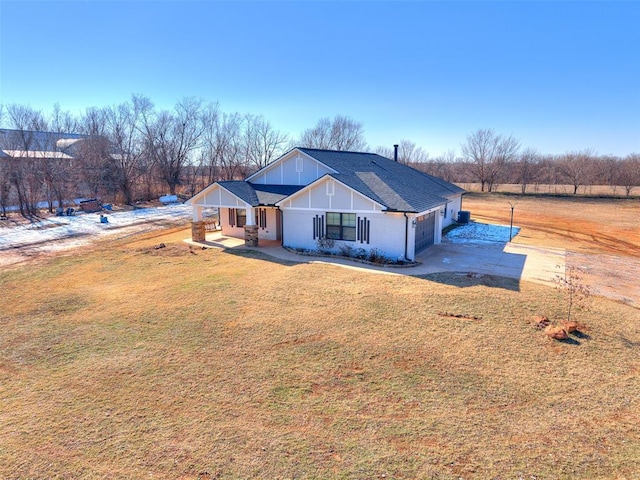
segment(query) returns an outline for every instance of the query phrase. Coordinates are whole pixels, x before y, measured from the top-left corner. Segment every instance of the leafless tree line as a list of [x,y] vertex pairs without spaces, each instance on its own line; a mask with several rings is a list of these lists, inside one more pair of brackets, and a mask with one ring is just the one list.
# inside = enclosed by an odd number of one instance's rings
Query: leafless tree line
[[[163,193],[191,195],[217,180],[241,179],[272,161],[293,146],[340,150],[362,151],[371,149],[366,142],[362,123],[341,115],[321,119],[295,139],[275,128],[263,116],[223,112],[218,105],[189,97],[180,99],[171,110],[158,110],[146,96],[133,95],[130,100],[113,106],[89,108],[77,117],[56,104],[49,116],[22,104],[0,105],[0,126],[16,131],[10,142],[0,137],[2,147],[14,150],[14,156],[0,157],[0,214],[5,215],[8,205],[17,205],[24,216],[36,215],[39,202],[46,201],[49,210],[76,197],[99,197],[105,200],[130,204],[140,200],[152,199]],[[468,135],[459,156],[452,150],[437,158],[431,158],[424,149],[406,138],[398,141],[398,161],[453,182],[462,183],[479,183],[482,191],[493,191],[501,184],[519,184],[523,193],[544,185],[572,184],[574,194],[584,185],[609,185],[623,188],[627,196],[640,184],[640,154],[631,154],[624,158],[597,155],[588,150],[557,155],[544,155],[523,146],[512,136],[501,135],[490,129],[480,129]],[[55,155],[40,155],[36,152],[53,148],[39,144],[38,132],[49,132],[78,132],[81,141],[56,145]],[[393,148],[389,146],[372,149],[389,158],[394,158]],[[65,156],[68,147],[73,155]]]
[[461,156],[456,156],[452,151],[441,157],[417,163],[411,162],[414,167],[452,182],[463,183],[479,183],[482,191],[493,192],[500,184],[518,184],[522,194],[533,191],[547,193],[542,190],[567,185],[571,187],[570,193],[577,194],[580,188],[595,185],[610,186],[614,194],[620,187],[626,196],[630,196],[634,188],[640,187],[640,154],[632,153],[623,158],[607,155],[598,155],[591,150],[583,150],[556,155],[542,154],[531,148],[522,148],[520,142],[512,136],[501,135],[490,129],[480,129],[467,136],[466,142],[461,145]]
[[[289,135],[275,129],[265,117],[249,114],[222,112],[217,104],[207,104],[196,98],[183,98],[170,110],[158,110],[146,96],[134,95],[131,100],[114,106],[87,109],[79,118],[55,106],[50,116],[26,106],[14,104],[0,107],[0,125],[10,130],[0,140],[3,149],[11,149],[13,154],[0,156],[0,214],[5,215],[9,205],[17,205],[24,216],[37,214],[39,203],[46,199],[49,210],[76,197],[96,197],[129,204],[139,200],[151,199],[163,193],[178,194],[191,194],[216,180],[242,178],[252,171],[262,167],[284,152],[289,145]],[[40,132],[76,132],[81,135],[72,136],[68,146],[63,139],[55,145],[43,145]]]

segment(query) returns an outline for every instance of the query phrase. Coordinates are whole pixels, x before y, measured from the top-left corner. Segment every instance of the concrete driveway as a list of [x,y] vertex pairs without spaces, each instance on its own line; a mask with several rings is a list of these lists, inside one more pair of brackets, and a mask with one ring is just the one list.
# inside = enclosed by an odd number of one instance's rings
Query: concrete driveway
[[418,260],[423,264],[414,268],[418,270],[423,270],[427,273],[446,272],[471,272],[501,276],[547,284],[551,284],[557,274],[564,273],[566,254],[564,249],[543,248],[512,243],[450,243],[445,240],[442,244],[435,245],[418,255]]

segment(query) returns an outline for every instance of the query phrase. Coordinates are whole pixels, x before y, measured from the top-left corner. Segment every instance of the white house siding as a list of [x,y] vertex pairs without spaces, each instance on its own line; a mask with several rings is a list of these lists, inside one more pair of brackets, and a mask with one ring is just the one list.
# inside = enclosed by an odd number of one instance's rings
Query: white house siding
[[264,170],[249,178],[252,183],[257,184],[284,185],[306,185],[331,172],[330,169],[304,154],[293,152],[289,156],[271,167],[266,167]]
[[304,210],[296,210],[288,209],[283,212],[283,245],[292,248],[300,248],[310,250],[316,250],[317,246],[316,239],[313,238],[313,219],[316,214],[322,214],[322,212],[312,212]]
[[[356,213],[358,218],[369,220],[369,242],[336,240],[335,251],[339,251],[339,245],[343,244],[348,245],[355,249],[362,248],[368,251],[375,248],[384,256],[395,259],[405,256],[405,243],[406,221],[403,213],[386,213],[381,210],[381,206],[372,200],[356,192],[331,178],[328,178],[286,200],[280,205],[283,212],[283,244],[288,247],[314,250],[318,249],[317,238],[313,239],[313,224],[315,216],[326,216],[326,212]],[[412,260],[414,248],[414,233],[408,228],[407,256]],[[411,217],[409,217],[409,227],[411,227]]]
[[[355,249],[361,248],[368,252],[372,249],[377,249],[379,253],[389,258],[397,259],[405,256],[405,219],[402,214],[394,213],[369,213],[347,212],[356,213],[358,217],[362,219],[366,218],[369,222],[369,242],[336,240],[334,251],[339,252],[340,245],[347,245]],[[324,215],[326,220],[326,211],[315,211],[311,212],[305,210],[287,209],[283,215],[283,245],[292,248],[301,248],[309,250],[318,250],[317,238],[313,239],[313,221],[316,215]],[[410,224],[409,225],[409,258],[413,258],[413,239]]]
[[[368,248],[363,245],[364,249],[376,248],[380,253],[389,258],[396,259],[405,257],[405,231],[406,221],[403,213],[381,213],[371,217],[367,216],[370,221],[370,244]],[[407,244],[407,258],[412,260],[414,258],[413,251],[413,243],[410,219],[407,231],[409,238]],[[358,242],[357,249],[362,246]]]
[[324,210],[350,212],[361,212],[365,214],[368,212],[381,212],[381,205],[355,191],[335,180],[327,177],[309,188],[304,189],[288,198],[282,202],[281,207],[286,208],[299,208],[317,210]]
[[195,204],[201,206],[224,207],[245,207],[247,204],[231,193],[218,185],[214,185],[213,188],[204,194]]
[[244,227],[231,226],[229,220],[229,208],[220,208],[219,211],[220,223],[222,234],[228,236],[238,238],[244,238]]
[[[258,233],[259,239],[270,240],[278,240],[277,227],[277,219],[278,211],[274,208],[264,208],[266,215],[266,228],[261,228],[259,221],[255,222],[255,216],[258,215],[260,208],[256,207],[253,210],[255,224],[259,226]],[[244,238],[245,234],[244,225],[243,227],[231,226],[229,220],[229,208],[221,208],[219,216],[220,218],[220,225],[222,230],[222,234],[228,236],[238,238]]]
[[[258,234],[260,239],[271,240],[277,240],[277,221],[276,217],[278,213],[277,209],[271,208],[265,208],[264,210],[266,213],[266,227],[262,227],[258,221],[257,223],[259,226]],[[257,208],[254,210],[258,211],[261,210]]]
[[442,229],[450,225],[457,220],[459,210],[461,210],[462,194],[450,199],[450,202],[446,205],[447,211],[446,216],[442,220]]

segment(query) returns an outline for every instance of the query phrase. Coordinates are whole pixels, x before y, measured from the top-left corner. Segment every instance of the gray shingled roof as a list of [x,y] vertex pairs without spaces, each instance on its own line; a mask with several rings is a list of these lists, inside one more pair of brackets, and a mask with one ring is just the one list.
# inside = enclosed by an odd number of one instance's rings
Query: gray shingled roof
[[255,185],[254,183],[253,187],[256,192],[260,205],[267,205],[272,206],[281,200],[304,188],[304,186],[280,185]]
[[290,195],[305,187],[303,186],[281,185],[270,185],[254,184],[244,181],[221,181],[217,183],[253,207],[262,206],[271,206]]
[[427,174],[377,154],[369,153],[323,150],[306,148],[298,149],[339,173],[330,175],[348,186],[392,210],[411,212],[421,212],[438,206],[447,202],[448,197],[466,192],[462,188],[436,177]]
[[58,151],[66,151],[65,144],[61,149],[58,140],[74,140],[88,138],[88,135],[69,133],[48,132],[8,129],[0,129],[0,149],[15,150],[27,149],[33,151],[47,151],[51,152]]

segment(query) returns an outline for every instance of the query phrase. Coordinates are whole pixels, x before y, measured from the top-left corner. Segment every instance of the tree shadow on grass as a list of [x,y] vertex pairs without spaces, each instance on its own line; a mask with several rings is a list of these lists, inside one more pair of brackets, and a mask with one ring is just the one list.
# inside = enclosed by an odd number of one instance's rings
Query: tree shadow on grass
[[417,276],[415,277],[422,279],[461,288],[465,288],[477,286],[485,286],[493,288],[498,288],[518,292],[520,289],[520,281],[517,279],[497,275],[485,274],[480,274],[472,272],[443,272]]
[[294,266],[304,262],[292,261],[281,259],[260,251],[256,249],[248,248],[235,247],[233,248],[225,248],[224,252],[232,255],[245,258],[249,258],[267,261],[273,263],[285,266]]

